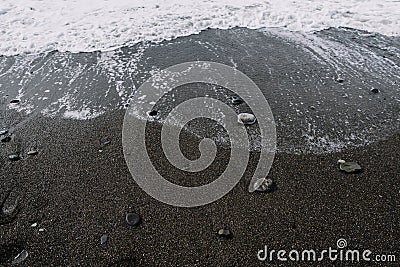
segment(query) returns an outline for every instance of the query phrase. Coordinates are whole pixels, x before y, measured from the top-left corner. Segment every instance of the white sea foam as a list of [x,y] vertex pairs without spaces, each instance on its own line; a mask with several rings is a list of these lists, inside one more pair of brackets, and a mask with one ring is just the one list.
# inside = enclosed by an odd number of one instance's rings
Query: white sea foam
[[390,35],[400,35],[400,0],[328,0],[324,1],[312,0],[210,0],[154,0],[140,1],[120,0],[116,1],[108,0],[2,0],[0,4],[0,55],[12,55],[24,53],[36,53],[53,50],[77,52],[82,51],[107,50],[129,43],[135,43],[143,41],[158,41],[193,34],[210,27],[224,29],[237,26],[250,28],[283,27],[295,31],[313,31],[331,27],[345,26]]

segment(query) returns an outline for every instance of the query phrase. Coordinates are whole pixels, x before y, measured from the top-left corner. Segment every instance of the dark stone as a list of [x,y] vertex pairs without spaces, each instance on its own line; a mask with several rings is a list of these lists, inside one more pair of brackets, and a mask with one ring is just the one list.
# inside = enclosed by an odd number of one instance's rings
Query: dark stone
[[139,214],[135,213],[127,213],[126,216],[126,221],[128,225],[135,226],[139,225],[141,221],[141,218]]
[[18,99],[13,99],[15,100],[11,100],[10,103],[15,104],[19,103],[21,101]]
[[11,141],[11,137],[9,136],[3,138],[2,137],[1,142],[5,143],[6,142],[10,142]]
[[104,139],[103,137],[100,141],[101,145],[104,146],[108,145],[112,142],[106,137]]
[[217,235],[223,238],[229,239],[233,237],[232,232],[228,229],[225,228],[218,230]]
[[106,243],[108,239],[108,235],[106,234],[105,234],[101,236],[101,244],[102,244]]
[[149,116],[155,116],[159,113],[155,110],[153,110],[149,112]]
[[28,253],[25,249],[21,251],[13,260],[11,264],[13,265],[21,263],[27,258],[29,254]]
[[375,88],[374,88],[370,90],[372,92],[370,93],[378,94],[379,93],[379,89]]

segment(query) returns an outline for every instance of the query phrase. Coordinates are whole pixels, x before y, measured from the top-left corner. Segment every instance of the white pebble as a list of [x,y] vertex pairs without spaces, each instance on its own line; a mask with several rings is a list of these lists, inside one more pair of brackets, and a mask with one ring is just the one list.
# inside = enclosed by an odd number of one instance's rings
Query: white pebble
[[256,118],[253,114],[247,113],[240,113],[238,116],[238,122],[246,125],[250,125],[255,123],[256,122]]

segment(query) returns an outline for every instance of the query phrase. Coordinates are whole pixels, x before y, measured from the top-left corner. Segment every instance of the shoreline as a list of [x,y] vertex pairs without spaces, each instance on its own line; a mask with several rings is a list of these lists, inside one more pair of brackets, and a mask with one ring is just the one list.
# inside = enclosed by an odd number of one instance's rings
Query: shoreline
[[[0,127],[11,130],[10,142],[0,142],[0,201],[3,205],[0,220],[0,266],[7,266],[23,248],[30,254],[20,266],[67,265],[134,266],[265,266],[268,262],[257,261],[257,252],[265,246],[276,249],[323,249],[336,246],[337,239],[346,238],[349,249],[369,249],[375,253],[398,254],[400,193],[399,181],[400,175],[400,93],[400,46],[399,39],[382,36],[364,36],[355,30],[331,29],[308,35],[284,32],[279,34],[271,30],[266,32],[238,28],[227,30],[210,30],[154,45],[125,47],[113,52],[72,54],[56,52],[34,57],[0,58]],[[248,193],[248,183],[257,163],[257,152],[252,150],[249,163],[243,178],[226,196],[211,204],[195,208],[179,208],[166,205],[147,195],[134,181],[125,162],[121,141],[124,109],[135,91],[148,77],[171,65],[195,60],[208,60],[236,67],[257,84],[271,107],[277,125],[278,149],[270,174],[278,189],[270,193]],[[163,168],[171,182],[188,186],[207,184],[224,171],[229,158],[229,150],[224,144],[218,147],[217,161],[196,176],[173,168],[166,163],[158,142],[160,125],[150,123],[147,136],[154,141],[146,148],[157,167]],[[228,103],[232,93],[224,88],[190,84],[187,92],[160,103],[159,111],[164,117],[180,101],[208,94]],[[180,136],[182,152],[189,158],[197,159],[199,139],[185,132]],[[365,171],[355,174],[340,173],[337,160],[358,161]],[[202,133],[221,137],[225,133],[216,127],[209,131],[210,124],[199,120],[192,126],[198,126]],[[129,212],[139,213],[143,222],[137,227],[128,226],[124,216]],[[227,240],[219,238],[215,233],[222,228],[230,228],[234,238]],[[8,154],[22,152],[22,159],[10,162]],[[233,108],[236,113],[248,111],[251,107],[243,106]],[[256,130],[248,132],[249,139],[256,140]],[[101,244],[100,237],[108,234],[108,242]],[[38,155],[26,155],[30,149],[37,149]],[[87,120],[75,120],[69,118],[92,118]],[[21,100],[16,104],[9,104],[14,99]],[[102,144],[103,139],[111,141],[106,145]]]
[[[7,119],[7,111],[13,109],[29,116],[43,113],[47,116],[80,119],[89,119],[113,110],[125,109],[136,89],[147,79],[161,70],[176,64],[198,60],[217,62],[239,69],[257,84],[268,101],[274,115],[278,130],[287,134],[279,136],[282,150],[286,152],[309,153],[328,152],[362,145],[379,140],[400,128],[399,94],[400,49],[398,39],[381,35],[364,36],[361,31],[346,29],[331,29],[311,34],[305,34],[274,30],[260,31],[237,28],[228,30],[207,30],[198,34],[156,44],[140,44],[110,52],[82,53],[76,54],[57,52],[31,57],[13,57],[0,60],[0,89],[3,118]],[[223,101],[229,101],[230,91],[217,88],[208,91],[215,94]],[[183,98],[193,97],[202,87],[198,86]],[[15,99],[21,100],[18,105],[8,103]]]

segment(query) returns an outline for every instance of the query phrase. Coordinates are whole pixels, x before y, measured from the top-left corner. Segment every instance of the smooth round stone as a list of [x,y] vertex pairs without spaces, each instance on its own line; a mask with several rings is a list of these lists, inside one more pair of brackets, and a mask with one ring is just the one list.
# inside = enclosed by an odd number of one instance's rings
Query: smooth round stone
[[254,190],[259,191],[271,191],[273,188],[273,183],[272,179],[263,178],[259,178],[254,184]]
[[102,234],[100,241],[101,241],[101,245],[102,244],[106,243],[108,239],[108,235],[104,234],[103,236]]
[[1,142],[5,143],[6,142],[10,142],[11,141],[11,137],[9,136],[3,138],[2,137]]
[[34,156],[32,155],[37,155],[38,153],[39,152],[35,150],[31,150],[27,152],[27,155]]
[[6,130],[0,130],[0,135],[4,135],[8,133],[10,131]]
[[8,156],[9,160],[13,161],[17,161],[20,160],[20,155],[18,154],[12,154]]
[[238,105],[244,102],[243,99],[237,96],[235,96],[231,98],[231,100],[232,104],[237,105]]
[[11,100],[10,103],[12,104],[16,104],[20,102],[20,100],[18,99],[13,99],[15,100]]
[[250,125],[255,123],[256,122],[256,118],[253,114],[247,113],[240,113],[238,116],[238,122],[246,125]]
[[341,170],[347,173],[353,173],[358,172],[362,170],[362,167],[356,162],[345,162],[340,164],[340,170]]
[[132,226],[136,226],[140,223],[141,219],[139,214],[135,213],[127,213],[126,216],[126,220],[127,224]]
[[29,255],[27,251],[26,250],[22,250],[13,260],[11,263],[13,265],[18,264],[24,261],[28,256]]
[[231,238],[232,236],[232,232],[228,229],[224,229],[226,228],[218,230],[217,234],[221,237],[227,238]]

